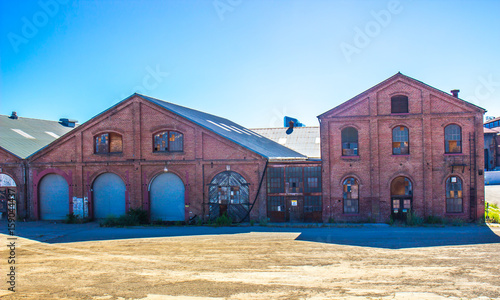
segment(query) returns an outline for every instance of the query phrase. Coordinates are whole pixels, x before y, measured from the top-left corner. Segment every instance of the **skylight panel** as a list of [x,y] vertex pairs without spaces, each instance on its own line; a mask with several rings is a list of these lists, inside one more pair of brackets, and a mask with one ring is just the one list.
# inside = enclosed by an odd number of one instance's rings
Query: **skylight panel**
[[231,130],[224,127],[210,120],[205,120],[208,122],[225,130],[230,132]]
[[20,129],[10,129],[13,131],[26,138],[30,139],[34,139],[36,138],[32,136],[25,132]]
[[54,133],[49,131],[45,131],[45,133],[57,139],[61,136],[58,136],[58,135]]

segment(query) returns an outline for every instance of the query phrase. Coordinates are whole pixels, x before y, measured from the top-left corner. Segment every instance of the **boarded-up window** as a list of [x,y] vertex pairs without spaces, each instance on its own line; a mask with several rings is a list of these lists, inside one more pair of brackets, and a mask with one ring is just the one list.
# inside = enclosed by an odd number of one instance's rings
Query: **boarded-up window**
[[123,151],[123,149],[122,136],[116,133],[110,133],[109,135],[110,139],[110,143],[109,152],[112,153],[119,153]]
[[407,127],[403,126],[396,126],[392,131],[392,147],[393,149],[392,153],[396,155],[405,154],[409,154],[409,132]]
[[408,98],[407,96],[399,95],[397,96],[393,96],[391,99],[391,113],[407,113],[409,112],[408,105]]
[[445,153],[461,153],[462,151],[461,130],[460,126],[459,126],[455,124],[452,124],[445,127]]
[[175,131],[165,131],[154,135],[153,142],[154,143],[153,148],[153,152],[183,152],[183,134]]
[[350,177],[345,179],[343,183],[343,187],[344,213],[359,213],[359,184],[355,178]]
[[358,130],[352,127],[346,127],[348,128],[344,128],[341,132],[342,148],[342,155],[345,156],[355,156],[359,155],[358,152]]
[[115,133],[106,133],[95,136],[95,153],[101,154],[106,153],[122,153],[123,149],[122,135]]
[[463,212],[463,205],[462,184],[462,180],[458,177],[452,176],[447,179],[446,184],[446,211],[449,213],[459,213]]

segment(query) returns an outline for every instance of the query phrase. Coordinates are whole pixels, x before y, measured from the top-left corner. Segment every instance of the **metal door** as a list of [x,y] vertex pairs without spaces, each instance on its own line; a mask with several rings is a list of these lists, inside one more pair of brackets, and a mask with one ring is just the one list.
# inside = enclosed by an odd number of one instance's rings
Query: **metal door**
[[292,222],[303,222],[304,218],[303,217],[303,201],[302,197],[288,197],[286,203],[287,201],[287,210],[288,216],[287,221]]
[[40,207],[40,218],[43,220],[64,220],[69,213],[69,188],[66,179],[60,175],[56,174],[49,174],[43,177],[39,185]]
[[412,199],[410,196],[409,198],[393,197],[391,203],[392,213],[393,219],[403,220],[407,220],[406,219],[407,214],[411,212],[412,206]]
[[94,218],[100,219],[105,218],[111,215],[117,217],[125,214],[125,195],[126,187],[122,179],[117,175],[113,173],[104,173],[96,178],[93,184],[93,196]]
[[181,179],[176,175],[172,173],[163,173],[154,178],[150,186],[150,194],[151,204],[150,208],[151,216],[151,220],[156,221],[156,220],[167,221],[185,221],[185,187]]

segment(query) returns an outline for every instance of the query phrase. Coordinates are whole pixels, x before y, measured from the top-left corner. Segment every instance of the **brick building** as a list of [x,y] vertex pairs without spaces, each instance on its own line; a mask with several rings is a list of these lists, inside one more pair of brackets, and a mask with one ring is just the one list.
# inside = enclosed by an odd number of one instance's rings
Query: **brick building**
[[402,218],[411,210],[422,217],[437,216],[473,220],[482,218],[484,211],[483,115],[485,110],[458,98],[458,91],[454,90],[451,95],[399,73],[319,116],[320,125],[323,180],[323,222],[332,219],[339,221],[361,221],[366,220],[387,221],[391,215],[395,218]]
[[218,217],[226,211],[235,221],[261,218],[266,216],[265,191],[261,192],[264,173],[269,161],[305,161],[305,156],[259,135],[231,121],[212,115],[141,95],[134,94],[54,141],[44,148],[27,157],[29,217],[33,219],[61,220],[74,211],[76,201],[88,207],[88,215],[92,218],[103,218],[109,215],[121,216],[130,208],[142,208],[149,211],[152,220],[183,221],[198,216],[205,219]]
[[149,212],[152,221],[186,221],[196,216],[208,221],[226,213],[236,221],[267,218],[272,222],[345,221],[387,221],[389,217],[402,218],[411,210],[422,216],[436,216],[474,220],[482,217],[484,210],[484,166],[483,109],[458,98],[458,91],[451,95],[399,73],[319,116],[320,127],[300,127],[288,136],[283,128],[247,129],[227,119],[138,94],[133,95],[79,126],[66,118],[59,122],[0,116],[0,197],[10,191],[17,193],[17,213],[22,218],[52,220],[65,219],[67,214],[76,213],[98,219],[111,215],[119,216],[132,208],[142,208]]

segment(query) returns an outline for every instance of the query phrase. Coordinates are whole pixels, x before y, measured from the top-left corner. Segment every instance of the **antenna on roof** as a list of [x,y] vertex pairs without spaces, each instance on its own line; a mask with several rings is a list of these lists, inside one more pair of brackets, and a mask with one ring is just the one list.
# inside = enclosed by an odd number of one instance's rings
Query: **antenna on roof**
[[18,119],[17,112],[13,111],[12,111],[12,113],[10,117],[8,118],[14,119]]

